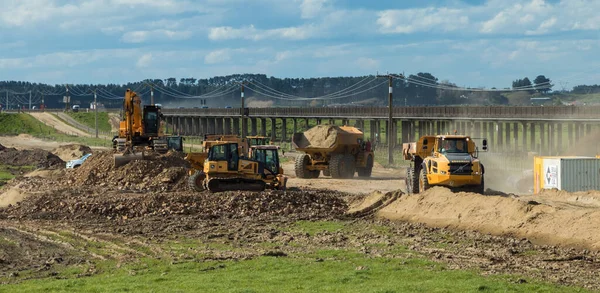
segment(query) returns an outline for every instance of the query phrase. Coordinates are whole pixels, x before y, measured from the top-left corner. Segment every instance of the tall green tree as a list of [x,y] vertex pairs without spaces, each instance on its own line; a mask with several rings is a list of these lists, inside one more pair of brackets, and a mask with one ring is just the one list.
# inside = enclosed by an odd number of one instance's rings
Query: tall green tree
[[548,77],[547,79],[544,75],[539,75],[535,78],[534,82],[536,91],[543,93],[546,93],[550,91],[552,86],[551,81]]

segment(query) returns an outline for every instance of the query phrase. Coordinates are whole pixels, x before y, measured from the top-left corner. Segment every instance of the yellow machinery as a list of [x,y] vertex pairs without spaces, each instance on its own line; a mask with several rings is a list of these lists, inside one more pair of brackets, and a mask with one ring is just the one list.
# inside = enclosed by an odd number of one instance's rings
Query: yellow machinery
[[293,135],[292,144],[295,149],[304,153],[296,157],[295,168],[295,173],[298,178],[318,178],[321,171],[323,171],[323,175],[335,178],[352,178],[357,171],[359,177],[370,177],[371,175],[374,162],[374,153],[363,140],[363,132],[357,128],[348,126],[318,125],[302,133],[297,133]]
[[[407,170],[406,181],[407,189],[409,194],[422,192],[433,186],[444,186],[452,189],[482,193],[484,192],[484,174],[485,170],[483,165],[477,158],[478,150],[476,144],[469,136],[459,135],[439,135],[437,136],[423,136],[417,142],[407,143],[403,143],[403,155],[405,160],[410,160],[411,162]],[[484,138],[483,143],[483,151],[487,150],[487,142]]]
[[[278,147],[274,146],[252,146],[250,153],[250,159],[244,156],[240,156],[240,149],[237,142],[220,142],[216,141],[211,144],[206,157],[199,156],[195,158],[192,155],[185,158],[191,162],[194,172],[190,177],[188,182],[191,188],[197,191],[208,190],[212,192],[217,192],[235,190],[262,191],[267,188],[281,190],[285,190],[287,181],[287,177],[283,175],[283,169],[279,166]],[[198,170],[199,162],[193,160],[198,159],[203,161],[203,168]]]
[[119,134],[113,138],[113,148],[123,154],[116,154],[114,158],[115,166],[123,165],[132,160],[143,158],[142,152],[145,148],[149,148],[161,153],[166,153],[169,149],[173,149],[177,151],[182,151],[183,147],[182,138],[178,136],[172,136],[168,137],[163,134],[161,127],[161,121],[162,115],[160,111],[160,107],[153,105],[145,105],[142,110],[141,101],[141,97],[131,90],[127,89],[123,103],[123,115],[119,129]]

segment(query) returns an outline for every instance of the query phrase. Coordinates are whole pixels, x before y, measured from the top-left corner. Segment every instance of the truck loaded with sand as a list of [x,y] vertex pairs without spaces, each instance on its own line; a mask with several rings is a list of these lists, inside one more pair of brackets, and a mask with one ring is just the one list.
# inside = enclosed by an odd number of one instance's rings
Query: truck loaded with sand
[[302,154],[296,157],[295,170],[296,176],[300,178],[317,178],[322,170],[324,175],[336,178],[352,178],[357,171],[359,177],[370,177],[372,172],[374,161],[374,154],[364,141],[364,136],[362,131],[357,128],[348,126],[322,125],[318,125],[302,133],[295,133],[292,140],[293,147]]

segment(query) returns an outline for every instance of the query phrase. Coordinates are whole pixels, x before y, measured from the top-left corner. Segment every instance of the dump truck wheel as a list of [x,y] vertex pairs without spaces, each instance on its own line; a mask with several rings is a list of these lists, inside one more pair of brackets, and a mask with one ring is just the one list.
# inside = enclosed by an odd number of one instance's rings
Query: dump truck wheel
[[353,178],[356,171],[355,162],[355,157],[349,154],[344,155],[344,169],[341,170],[344,174],[343,178]]
[[325,170],[322,171],[324,177],[325,176],[331,176],[331,173],[329,169]]
[[475,188],[475,193],[484,194],[485,190],[484,175],[482,175],[481,180],[481,184]]
[[206,177],[204,173],[199,171],[196,171],[195,173],[191,175],[188,179],[188,185],[192,190],[200,192],[204,191],[205,189],[203,185],[203,182]]
[[310,172],[310,178],[318,178],[320,174],[320,170],[313,170],[308,172]]
[[341,154],[332,155],[329,165],[329,167],[330,173],[332,178],[342,178],[343,174],[344,162],[344,155],[342,154]]
[[312,178],[311,170],[310,172],[307,168],[307,166],[310,161],[310,157],[306,154],[302,154],[296,157],[295,166],[295,173],[297,178],[301,178],[305,179]]
[[428,182],[427,175],[424,168],[420,171],[418,190],[419,192],[423,192],[430,188],[430,186]]
[[369,156],[367,160],[366,166],[363,168],[357,168],[358,176],[361,177],[371,177],[373,165],[373,160],[372,156]]
[[407,173],[405,181],[407,188],[407,193],[410,194],[416,194],[419,192],[418,187],[419,187],[418,178],[415,174],[414,169],[415,168],[409,167],[407,169]]

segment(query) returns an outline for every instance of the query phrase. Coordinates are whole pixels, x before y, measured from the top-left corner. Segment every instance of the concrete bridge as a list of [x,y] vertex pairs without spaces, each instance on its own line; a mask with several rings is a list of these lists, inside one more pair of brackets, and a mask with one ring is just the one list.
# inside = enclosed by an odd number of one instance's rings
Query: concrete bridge
[[292,134],[321,123],[353,125],[362,128],[372,142],[378,133],[382,143],[391,142],[393,147],[398,147],[403,142],[413,141],[421,135],[454,132],[463,133],[479,138],[487,137],[492,148],[503,151],[537,152],[544,155],[559,154],[576,144],[582,137],[593,132],[600,123],[600,106],[475,106],[457,106],[437,107],[394,107],[392,113],[393,120],[391,131],[388,122],[388,107],[318,108],[249,108],[243,117],[241,108],[227,109],[163,109],[170,132],[185,135],[200,135],[211,133],[270,136],[273,141],[289,142]]

